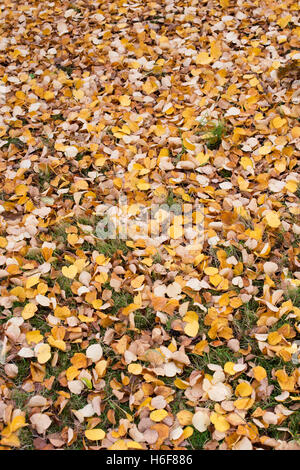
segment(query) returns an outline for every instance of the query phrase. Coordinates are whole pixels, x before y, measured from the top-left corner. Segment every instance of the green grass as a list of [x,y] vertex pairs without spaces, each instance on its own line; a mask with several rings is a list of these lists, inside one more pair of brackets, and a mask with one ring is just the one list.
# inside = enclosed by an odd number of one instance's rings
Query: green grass
[[217,256],[217,250],[215,248],[211,247],[209,249],[209,255],[211,256],[211,260],[210,262],[213,267],[217,267],[217,269],[220,265],[220,262]]
[[56,64],[57,68],[65,72],[70,78],[74,70],[74,67],[71,65],[67,66],[63,66],[59,64]]
[[138,311],[134,312],[134,319],[136,328],[140,329],[141,330],[154,327],[156,314],[155,313],[152,309],[149,307],[142,311]]
[[232,172],[229,170],[222,168],[224,169],[219,170],[218,173],[222,178],[226,179],[230,179],[232,175]]
[[248,335],[250,330],[254,327],[258,319],[258,317],[256,313],[259,305],[255,300],[251,299],[248,303],[244,304],[240,307],[239,312],[235,314],[232,324],[237,337],[240,339],[246,339],[244,338],[250,339]]
[[60,275],[57,279],[57,281],[61,289],[61,290],[65,291],[66,296],[68,297],[73,296],[73,293],[71,289],[72,281],[72,280],[68,278],[63,275]]
[[50,331],[51,328],[46,321],[46,315],[50,314],[49,313],[41,308],[33,317],[29,319],[29,321],[33,329],[40,330],[41,334],[45,334],[45,333]]
[[202,450],[207,441],[211,440],[211,436],[209,431],[206,431],[201,433],[197,430],[195,428],[193,434],[188,440],[190,449],[195,450]]
[[24,358],[18,358],[20,359],[15,361],[17,362],[15,362],[18,368],[18,374],[16,378],[14,379],[13,380],[16,386],[18,387],[22,385],[24,381],[30,374],[30,364],[28,360]]
[[192,371],[197,370],[201,370],[211,374],[213,372],[207,367],[209,363],[210,364],[215,364],[219,365],[223,367],[226,362],[232,362],[236,363],[239,357],[241,357],[240,353],[235,353],[231,350],[225,346],[221,346],[216,348],[210,347],[209,353],[205,353],[201,356],[197,354],[187,353],[190,360],[190,365],[185,367],[183,373],[184,374],[180,377],[184,380],[188,378]]
[[26,427],[25,427],[19,430],[18,437],[20,441],[21,445],[20,450],[35,450],[33,442],[34,437],[32,434],[32,430]]
[[[128,404],[126,403],[122,403],[114,401],[115,397],[112,399],[107,400],[108,409],[113,409],[115,412],[115,418],[117,423],[122,419],[126,418],[126,414],[131,414],[131,411]],[[104,418],[104,421],[100,424],[104,427],[111,427],[112,425],[109,421]]]
[[70,227],[72,225],[70,222],[67,222],[56,225],[55,225],[50,228],[50,232],[54,240],[59,240],[57,241],[66,243],[68,234],[66,232],[66,228]]
[[299,443],[300,439],[300,414],[299,410],[298,410],[288,418],[288,427],[294,439],[298,441]]
[[95,248],[98,252],[110,257],[111,257],[118,251],[123,252],[121,253],[125,255],[129,252],[129,248],[126,244],[125,240],[115,239],[105,241],[97,242]]
[[242,254],[240,249],[234,245],[231,244],[230,246],[224,246],[223,248],[226,253],[228,256],[229,257],[234,256],[238,261],[242,261]]
[[156,264],[161,264],[163,260],[162,259],[161,255],[158,253],[156,253],[153,258],[153,263]]
[[37,262],[41,264],[44,263],[44,259],[40,251],[40,249],[36,248],[30,248],[25,257],[26,259],[31,260],[37,261]]
[[49,186],[49,184],[52,178],[52,174],[50,169],[48,165],[47,165],[44,171],[40,171],[38,177],[38,182],[39,186],[43,189],[46,182]]
[[57,114],[55,114],[51,115],[51,120],[57,121],[55,120],[60,120],[64,121],[65,119],[61,113]]
[[13,388],[11,397],[15,404],[15,407],[18,408],[22,409],[25,407],[26,403],[29,399],[31,396],[32,395],[22,390],[16,389],[14,389]]
[[168,191],[168,195],[166,201],[167,204],[170,208],[174,203],[175,205],[176,201],[174,193],[172,189]]
[[223,138],[227,133],[228,131],[224,120],[220,120],[216,122],[212,120],[207,121],[199,124],[198,127],[199,130],[196,133],[196,135],[202,135],[205,140],[207,148],[210,150],[214,150],[219,148],[221,144]]
[[186,152],[186,148],[185,148],[183,139],[182,135],[182,131],[179,127],[179,133],[181,140],[181,146],[182,144],[181,150],[176,156],[174,159],[174,163],[176,164],[177,163],[181,160],[181,158]]
[[[70,361],[71,357],[77,352],[81,352],[77,350],[74,349],[78,346],[77,344],[72,346],[74,348],[66,352],[58,351],[58,359],[57,363],[53,368],[50,362],[49,361],[46,365],[46,378],[50,378],[52,376],[57,377],[69,367],[72,365]],[[53,387],[50,391],[46,391],[44,392],[48,394],[47,395],[51,394],[57,390],[55,389],[59,389],[61,388],[59,383],[55,381]]]
[[12,144],[14,145],[20,150],[24,149],[26,146],[26,144],[18,138],[16,137],[8,137],[3,139],[7,141],[6,142],[2,147],[3,148],[9,147],[10,144]]
[[299,308],[300,306],[300,286],[293,289],[293,288],[288,289],[288,290],[285,294],[285,299],[287,300],[291,300],[294,306]]

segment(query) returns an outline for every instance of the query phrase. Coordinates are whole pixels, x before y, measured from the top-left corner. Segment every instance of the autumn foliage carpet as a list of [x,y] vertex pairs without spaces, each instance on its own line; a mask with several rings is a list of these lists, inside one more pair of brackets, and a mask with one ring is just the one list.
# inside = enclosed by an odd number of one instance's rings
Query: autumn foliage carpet
[[[2,0],[0,9],[0,449],[173,449],[178,450],[299,449],[300,381],[299,354],[300,334],[299,165],[300,146],[299,5],[295,0],[234,1],[230,0],[107,1],[77,0],[70,1]],[[115,218],[131,221],[127,236],[103,237],[100,229]],[[181,223],[194,222],[199,215],[203,231],[201,241],[188,236]],[[170,224],[161,232],[159,222],[168,220]],[[152,212],[145,223],[141,214]]]

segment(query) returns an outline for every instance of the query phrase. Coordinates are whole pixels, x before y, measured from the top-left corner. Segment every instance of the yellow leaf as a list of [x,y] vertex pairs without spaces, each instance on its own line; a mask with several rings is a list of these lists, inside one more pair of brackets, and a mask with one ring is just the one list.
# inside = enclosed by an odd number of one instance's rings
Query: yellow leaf
[[78,241],[78,236],[76,234],[72,233],[70,234],[68,234],[67,240],[70,245],[75,245]]
[[77,269],[79,274],[80,272],[81,274],[81,272],[84,268],[86,264],[86,263],[85,259],[77,259],[74,263],[74,265]]
[[104,272],[101,273],[95,277],[95,281],[102,284],[106,282],[108,279],[108,274]]
[[267,375],[266,371],[263,367],[259,366],[257,366],[253,368],[253,372],[254,376],[255,379],[260,382],[261,381],[265,378],[267,377]]
[[74,279],[77,273],[78,273],[78,269],[74,264],[68,267],[66,266],[63,266],[62,270],[62,274],[66,277],[70,279]]
[[259,84],[259,80],[255,77],[253,78],[249,81],[249,84],[252,86],[250,87],[254,87],[258,85]]
[[109,450],[128,450],[128,447],[125,441],[120,439],[118,440],[107,449]]
[[92,303],[93,308],[97,310],[99,310],[103,304],[103,301],[100,299],[95,299]]
[[245,169],[244,170],[250,169],[253,168],[253,164],[251,159],[248,157],[242,157],[240,161],[241,166]]
[[188,388],[189,387],[189,383],[185,381],[184,381],[178,377],[177,377],[174,382],[174,385],[178,388],[182,390],[184,390]]
[[26,333],[26,340],[29,345],[32,343],[33,343],[37,344],[43,340],[43,336],[40,334],[40,330],[34,330]]
[[195,145],[188,140],[187,138],[183,138],[183,144],[185,148],[192,151],[195,150]]
[[148,267],[152,266],[153,262],[154,261],[150,258],[145,258],[140,262],[143,264],[147,265]]
[[263,156],[269,154],[272,150],[272,146],[270,145],[265,145],[261,147],[260,146],[259,153],[259,154]]
[[107,361],[105,360],[101,360],[95,364],[95,369],[99,377],[103,377],[105,374],[107,366]]
[[191,337],[195,337],[197,334],[199,330],[199,325],[198,321],[196,322],[191,322],[186,324],[184,328],[184,330],[185,334]]
[[185,410],[180,410],[176,415],[177,418],[180,425],[185,426],[192,424],[193,413],[191,411]]
[[80,314],[79,313],[78,318],[81,322],[87,323],[91,323],[95,321],[95,318],[94,317],[90,317]]
[[14,432],[23,427],[26,426],[25,418],[23,415],[22,415],[15,416],[10,425],[10,428],[11,432]]
[[272,124],[275,129],[278,129],[284,126],[286,123],[287,122],[286,119],[282,118],[279,116],[276,117],[272,120]]
[[292,15],[288,14],[290,15],[287,15],[278,19],[277,22],[277,23],[283,30],[287,25],[292,19]]
[[109,260],[109,258],[107,258],[102,254],[101,254],[97,256],[95,260],[98,265],[102,266],[107,264]]
[[242,382],[236,387],[235,392],[237,396],[245,397],[250,396],[253,390],[250,384],[246,383],[247,382]]
[[[155,125],[157,126],[153,126],[153,128],[154,132],[157,137],[160,137],[166,133],[166,129],[161,125]],[[162,156],[160,151],[159,157],[163,156],[163,154]],[[168,152],[167,155],[165,156],[168,156]]]
[[143,368],[141,364],[135,363],[130,363],[128,367],[128,372],[133,374],[134,375],[138,375],[142,373]]
[[39,348],[37,355],[37,358],[39,363],[42,364],[46,363],[51,357],[51,349],[49,345],[47,344],[42,344]]
[[210,51],[211,56],[214,60],[218,60],[221,55],[222,55],[222,51],[218,42],[216,41],[212,41],[210,45],[211,50]]
[[182,226],[175,224],[177,225],[172,225],[168,230],[168,235],[171,237],[169,238],[175,239],[182,238],[183,236],[183,230]]
[[17,185],[15,189],[15,194],[18,196],[23,196],[27,194],[28,190],[27,186],[23,184],[19,184],[21,185]]
[[0,238],[0,248],[4,248],[6,247],[8,243],[6,239],[7,238],[1,237]]
[[193,435],[194,431],[194,430],[191,426],[187,426],[184,430],[182,435],[181,436],[182,439],[187,439]]
[[104,438],[106,434],[102,429],[98,428],[93,428],[95,429],[86,430],[85,433],[86,438],[90,440],[95,441],[104,439]]
[[249,409],[253,406],[254,400],[255,399],[247,398],[242,398],[235,401],[234,400],[234,405],[237,409],[241,410],[245,410]]
[[268,225],[273,228],[278,228],[281,224],[280,219],[276,212],[272,211],[268,211],[265,217]]
[[201,152],[200,153],[196,155],[196,158],[200,165],[204,165],[205,164],[209,161],[210,157],[208,154],[203,154],[205,153]]
[[55,96],[53,92],[49,91],[46,91],[43,98],[47,101],[48,101],[52,100]]
[[293,139],[299,138],[300,136],[300,126],[295,126],[297,127],[292,128],[291,132]]
[[122,107],[123,106],[130,106],[131,102],[131,100],[129,96],[127,95],[123,95],[119,97],[119,101]]
[[22,312],[22,316],[24,320],[26,320],[34,316],[35,312],[37,311],[37,307],[36,305],[32,303],[27,303],[29,304],[26,304]]
[[142,181],[137,184],[137,188],[142,191],[148,191],[146,190],[150,189],[151,185],[149,183]]
[[236,365],[232,362],[226,362],[224,366],[224,370],[227,374],[231,375],[235,375],[237,373],[234,369],[234,365]]
[[144,281],[145,277],[144,275],[139,275],[141,276],[138,276],[134,279],[131,281],[131,286],[135,289],[140,288],[142,285]]
[[288,180],[285,186],[285,188],[290,192],[295,193],[297,191],[298,185],[297,181],[293,180]]
[[275,372],[275,376],[277,377],[281,389],[290,392],[294,392],[295,390],[295,386],[296,380],[294,376],[291,376],[289,377],[285,370],[280,369]]
[[249,182],[243,178],[243,177],[239,175],[237,179],[238,185],[239,185],[239,189],[242,191],[247,191],[249,184]]
[[71,362],[75,367],[79,369],[81,368],[85,368],[87,365],[87,360],[86,356],[82,353],[75,353],[73,357],[71,358]]
[[218,269],[214,267],[208,267],[204,269],[204,273],[210,276],[212,276],[218,273]]
[[127,441],[128,450],[129,449],[143,449],[142,445],[140,443],[133,441],[129,440],[131,441]]
[[196,57],[196,64],[199,65],[205,65],[210,63],[211,61],[212,63],[213,58],[209,56],[210,55],[206,52],[200,52]]
[[119,190],[122,186],[123,182],[121,178],[114,178],[113,183]]
[[50,335],[47,340],[49,344],[53,347],[55,347],[60,350],[65,351],[66,351],[66,344],[63,340],[55,339]]
[[268,335],[268,343],[273,346],[281,342],[282,338],[282,336],[276,331],[272,332]]
[[20,447],[21,445],[20,441],[17,435],[12,433],[9,436],[1,438],[0,445],[11,447]]
[[211,276],[209,278],[210,283],[215,287],[216,287],[222,282],[223,278],[223,277],[218,274]]
[[54,311],[55,318],[56,317],[62,319],[64,319],[70,317],[72,314],[68,307],[66,306],[63,307],[57,306]]
[[84,98],[84,93],[82,89],[76,90],[74,88],[73,93],[73,95],[75,99],[80,101],[80,100]]
[[70,366],[66,371],[66,376],[68,381],[71,381],[79,375],[80,371],[74,366]]
[[230,428],[230,424],[229,423],[224,416],[215,412],[213,412],[212,414],[211,412],[210,419],[211,421],[214,425],[216,430],[220,432],[225,432]]
[[167,411],[163,409],[159,409],[159,410],[152,411],[150,414],[150,419],[155,422],[160,422],[168,416],[168,412]]
[[208,343],[207,340],[201,340],[200,342],[196,344],[192,352],[193,352],[193,354],[199,355],[203,356],[204,352],[204,350],[208,347]]
[[142,86],[143,91],[148,95],[152,94],[154,92],[158,89],[158,86],[154,77],[150,77],[152,78],[148,78],[144,84]]
[[189,323],[196,322],[198,322],[198,314],[196,312],[192,311],[188,311],[184,317],[183,316],[183,320]]
[[26,286],[25,284],[26,289],[28,289],[35,285],[39,282],[40,277],[39,275],[37,276],[32,276],[26,280]]
[[236,297],[230,300],[230,306],[233,308],[239,308],[243,303],[243,302],[240,298]]

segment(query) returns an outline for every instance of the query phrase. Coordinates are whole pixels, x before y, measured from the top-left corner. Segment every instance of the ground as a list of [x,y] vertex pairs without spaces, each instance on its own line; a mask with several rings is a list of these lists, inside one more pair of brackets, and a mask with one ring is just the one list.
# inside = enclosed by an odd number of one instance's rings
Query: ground
[[299,421],[300,355],[299,165],[300,143],[299,5],[295,2],[214,0],[160,1],[27,1],[5,0],[0,7],[0,445],[1,449],[146,449],[177,450],[300,449]]

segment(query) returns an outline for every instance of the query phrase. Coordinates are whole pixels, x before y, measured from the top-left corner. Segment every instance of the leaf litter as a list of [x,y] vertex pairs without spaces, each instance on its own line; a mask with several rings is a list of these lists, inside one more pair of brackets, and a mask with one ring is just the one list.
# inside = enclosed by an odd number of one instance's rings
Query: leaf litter
[[[0,72],[0,279],[0,443],[1,449],[148,449],[299,450],[299,397],[300,383],[299,350],[300,317],[299,206],[299,165],[300,137],[299,114],[299,6],[294,0],[251,2],[224,0],[149,2],[127,1],[26,2],[6,1],[1,5]],[[157,236],[154,243],[144,235],[142,217],[127,238],[103,239],[96,230],[98,222],[111,220],[122,196],[132,219],[158,203],[161,208],[150,223]],[[166,206],[191,204],[197,217],[196,200],[204,207],[204,245],[190,253],[181,225],[183,216],[173,214],[168,232],[159,237],[159,223],[168,219]]]

